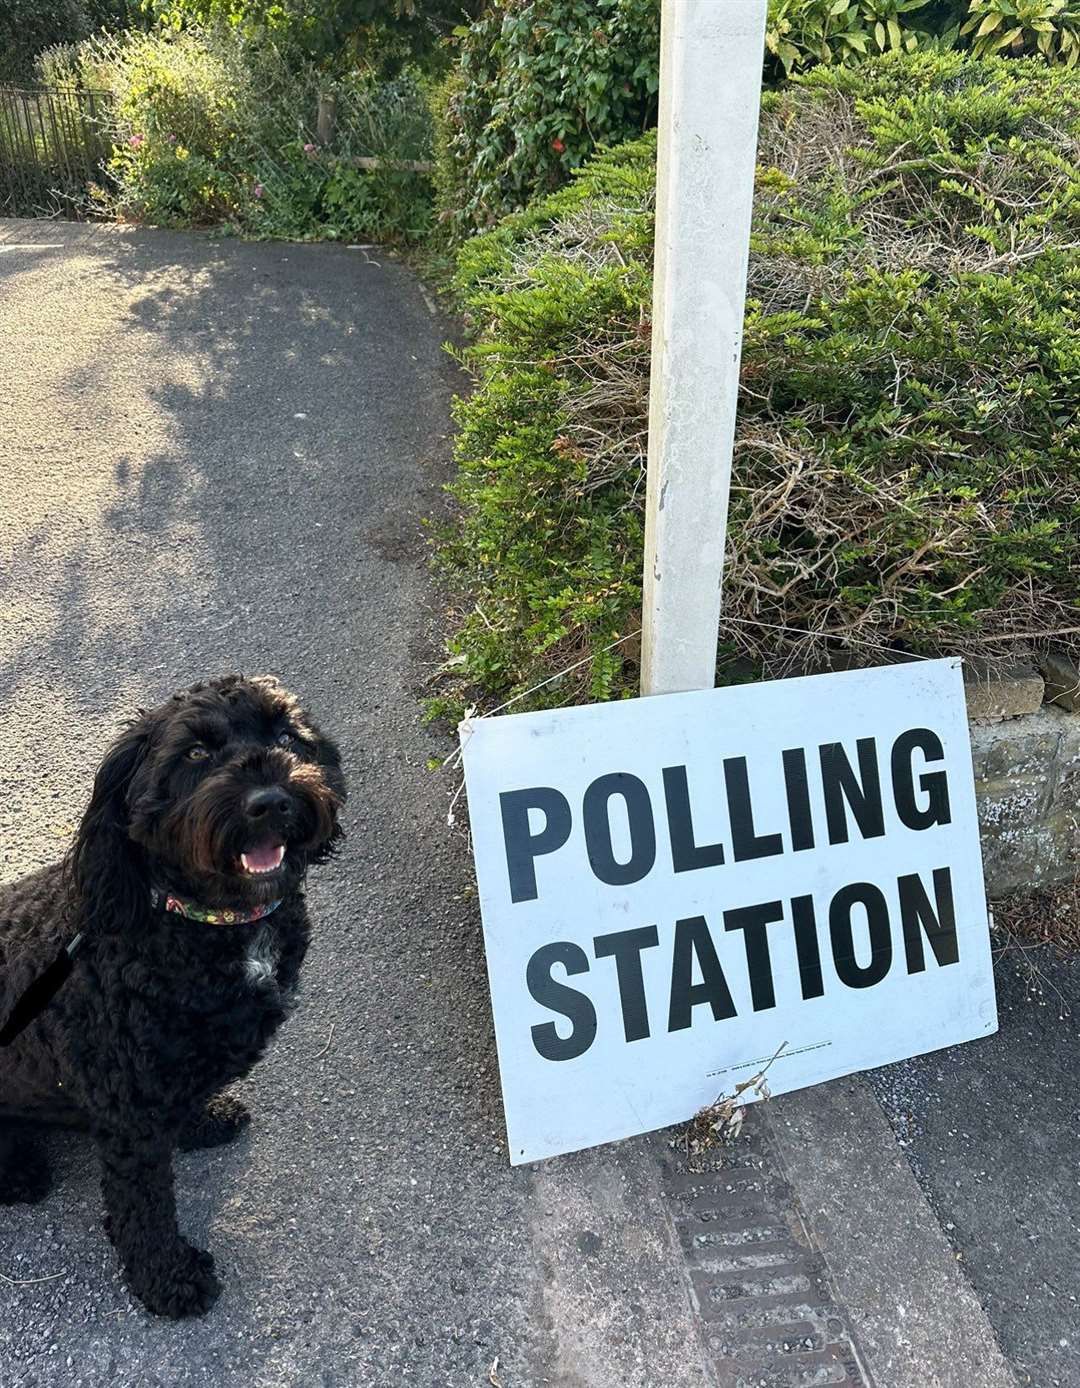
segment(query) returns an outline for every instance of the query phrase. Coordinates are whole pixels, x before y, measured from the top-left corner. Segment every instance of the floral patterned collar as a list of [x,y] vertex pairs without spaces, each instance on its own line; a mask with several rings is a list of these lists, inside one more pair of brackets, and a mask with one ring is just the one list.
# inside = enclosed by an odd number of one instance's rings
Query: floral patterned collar
[[283,903],[281,899],[257,906],[248,911],[225,908],[207,908],[155,889],[151,889],[151,903],[154,908],[160,908],[169,913],[174,913],[189,919],[216,925],[232,925],[252,923],[262,919],[274,912]]

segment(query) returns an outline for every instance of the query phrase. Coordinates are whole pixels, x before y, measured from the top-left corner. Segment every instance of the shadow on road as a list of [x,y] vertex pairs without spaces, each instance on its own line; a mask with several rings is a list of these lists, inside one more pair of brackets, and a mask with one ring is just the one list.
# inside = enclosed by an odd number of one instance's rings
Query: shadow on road
[[190,236],[49,226],[53,250],[0,255],[0,334],[17,348],[2,403],[10,424],[0,442],[5,620],[0,626],[0,866],[9,879],[61,853],[104,745],[124,716],[197,677],[230,669],[272,670],[294,685],[343,744],[352,787],[348,851],[310,884],[317,927],[301,1009],[245,1088],[257,1124],[238,1147],[177,1160],[181,1225],[215,1252],[227,1291],[206,1321],[167,1326],[135,1308],[118,1280],[100,1219],[95,1168],[81,1140],[58,1142],[59,1188],[44,1206],[3,1211],[0,1293],[0,1357],[3,1387],[115,1385],[474,1384],[528,1339],[528,1175],[506,1168],[478,924],[464,859],[444,838],[445,792],[425,764],[443,746],[421,731],[415,694],[431,610],[419,528],[445,473],[452,368],[441,350],[442,330],[402,266],[337,247],[254,245]]

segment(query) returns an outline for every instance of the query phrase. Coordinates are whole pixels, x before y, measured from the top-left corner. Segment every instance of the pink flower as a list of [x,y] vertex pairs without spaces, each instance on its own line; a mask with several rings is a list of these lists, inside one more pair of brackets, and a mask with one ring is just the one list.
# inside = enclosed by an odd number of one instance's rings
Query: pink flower
[[556,137],[551,142],[553,150],[557,153],[560,154],[564,152],[566,147],[563,141]]
[[167,142],[174,146],[177,142],[177,136],[174,134],[170,134],[167,137]]
[[145,140],[145,136],[141,134],[133,134],[129,139],[128,143],[133,148],[138,149]]
[[308,142],[303,145],[303,151],[310,156],[315,150],[315,144]]
[[261,199],[264,194],[264,186],[260,183],[256,183],[253,190],[253,194],[256,199]]

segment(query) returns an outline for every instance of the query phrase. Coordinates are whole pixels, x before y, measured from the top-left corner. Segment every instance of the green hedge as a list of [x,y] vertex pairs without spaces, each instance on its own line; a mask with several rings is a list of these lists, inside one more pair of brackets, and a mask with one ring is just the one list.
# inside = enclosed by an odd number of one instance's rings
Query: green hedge
[[166,26],[178,30],[188,27],[203,29],[224,24],[254,42],[272,41],[291,63],[301,66],[312,61],[325,71],[342,75],[361,68],[381,77],[393,77],[412,62],[438,67],[445,56],[445,38],[456,25],[473,16],[484,0],[145,0],[145,8]]
[[[480,19],[457,30],[458,56],[439,101],[439,215],[452,240],[491,226],[499,217],[560,184],[598,147],[631,139],[654,124],[658,81],[660,0],[490,0]],[[1080,0],[769,0],[764,75],[773,84],[818,64],[851,65],[891,52],[940,52],[967,46],[978,55],[1039,56],[1071,67],[1080,60]]]
[[[759,668],[855,649],[862,661],[904,650],[964,652],[989,637],[1076,624],[1080,562],[1080,183],[1074,152],[1080,133],[1080,76],[1033,61],[980,60],[948,54],[888,57],[856,68],[820,68],[764,100],[726,574],[724,650],[750,657]],[[603,649],[639,626],[647,403],[654,145],[648,137],[595,158],[571,184],[462,247],[456,283],[476,338],[464,357],[476,376],[476,394],[458,404],[458,522],[441,538],[441,561],[464,597],[438,712],[520,691],[584,657],[583,672],[536,695],[541,703],[616,695],[636,688],[632,643]]]
[[554,189],[599,145],[621,142],[654,125],[657,102],[659,49],[659,0],[494,0],[479,20],[458,30],[459,57],[441,95],[439,205],[441,223],[456,237],[486,226],[539,192]]

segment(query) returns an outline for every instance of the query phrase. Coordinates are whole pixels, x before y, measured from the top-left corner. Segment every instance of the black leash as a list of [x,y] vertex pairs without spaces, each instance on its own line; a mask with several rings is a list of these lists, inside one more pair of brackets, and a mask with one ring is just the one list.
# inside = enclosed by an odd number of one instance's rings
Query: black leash
[[34,979],[17,999],[0,1031],[0,1047],[5,1047],[15,1040],[45,1009],[72,972],[74,959],[83,941],[83,936],[80,932],[64,948],[43,973]]

